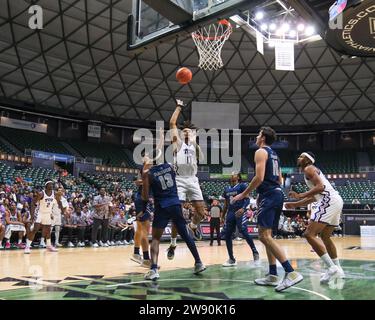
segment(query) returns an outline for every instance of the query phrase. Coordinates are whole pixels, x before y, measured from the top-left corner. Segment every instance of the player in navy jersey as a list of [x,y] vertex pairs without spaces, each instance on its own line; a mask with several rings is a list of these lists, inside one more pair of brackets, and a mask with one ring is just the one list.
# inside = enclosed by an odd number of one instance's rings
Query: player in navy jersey
[[[149,255],[149,245],[148,234],[150,226],[151,213],[153,212],[153,207],[150,201],[144,202],[142,199],[142,186],[141,171],[138,176],[134,178],[134,182],[138,189],[135,195],[135,199],[136,219],[136,228],[134,238],[134,252],[130,259],[140,264],[145,267],[149,268],[151,265],[151,261]],[[143,256],[140,255],[140,248],[142,246]]]
[[152,228],[151,259],[152,262],[150,271],[145,276],[145,280],[156,280],[159,278],[158,269],[158,260],[160,240],[164,230],[170,220],[174,223],[181,238],[185,241],[195,260],[194,274],[198,274],[206,269],[201,260],[193,239],[192,239],[188,233],[185,220],[182,213],[181,203],[178,196],[176,182],[176,175],[172,166],[166,163],[153,166],[150,161],[146,161],[143,169],[142,178],[143,183],[142,190],[142,199],[146,202],[149,198],[149,191],[153,193],[155,210]]
[[225,238],[229,259],[222,265],[225,267],[237,266],[237,262],[233,254],[233,250],[232,237],[236,229],[236,225],[251,249],[253,254],[254,261],[259,261],[259,254],[251,237],[248,233],[247,225],[246,208],[250,202],[249,198],[247,197],[234,203],[230,203],[232,198],[246,190],[247,184],[242,182],[241,175],[239,174],[232,174],[230,181],[231,186],[226,188],[223,195],[225,202],[223,212],[223,216],[226,216],[225,221]]
[[[275,291],[280,292],[302,281],[304,277],[292,268],[283,250],[272,237],[272,231],[278,223],[282,209],[284,197],[280,186],[282,179],[279,159],[276,153],[270,146],[276,139],[276,133],[271,127],[262,127],[257,137],[256,143],[259,148],[255,153],[254,159],[255,165],[255,175],[246,190],[240,194],[234,197],[232,203],[248,197],[251,192],[256,189],[258,196],[258,214],[259,240],[265,245],[269,264],[269,273],[263,278],[255,280],[255,284],[266,286],[276,286]],[[276,259],[281,263],[285,271],[284,279],[279,283],[279,279],[277,275]]]

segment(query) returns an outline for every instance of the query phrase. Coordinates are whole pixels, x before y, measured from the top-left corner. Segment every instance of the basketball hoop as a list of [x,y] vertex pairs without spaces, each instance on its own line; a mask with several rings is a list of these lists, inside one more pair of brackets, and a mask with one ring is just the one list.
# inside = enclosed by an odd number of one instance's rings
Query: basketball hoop
[[220,20],[218,23],[212,24],[206,27],[201,28],[192,33],[192,37],[196,46],[197,46],[199,54],[199,63],[198,67],[204,70],[208,70],[210,71],[217,70],[223,67],[223,62],[221,56],[221,51],[224,44],[228,39],[232,32],[232,27],[228,20]]

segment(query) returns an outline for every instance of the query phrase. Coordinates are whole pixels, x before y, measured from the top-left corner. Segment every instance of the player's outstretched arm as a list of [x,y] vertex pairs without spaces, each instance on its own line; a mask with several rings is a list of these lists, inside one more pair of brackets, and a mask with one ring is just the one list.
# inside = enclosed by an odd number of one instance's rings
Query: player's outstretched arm
[[181,143],[181,141],[178,134],[177,121],[180,114],[184,105],[182,100],[176,100],[177,105],[175,110],[170,119],[170,131],[172,143],[176,144],[179,146]]
[[144,201],[148,201],[149,199],[149,195],[150,183],[149,178],[150,180],[149,174],[149,170],[151,166],[151,164],[149,164],[145,163],[145,164],[142,171],[142,194],[141,194],[143,202]]

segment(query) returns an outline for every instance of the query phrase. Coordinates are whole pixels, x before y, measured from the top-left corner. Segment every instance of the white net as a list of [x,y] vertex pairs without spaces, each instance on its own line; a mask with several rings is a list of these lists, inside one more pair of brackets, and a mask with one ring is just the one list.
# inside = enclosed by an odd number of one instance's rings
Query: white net
[[201,28],[192,33],[192,37],[196,46],[197,46],[199,54],[199,63],[198,67],[204,70],[208,70],[210,71],[217,70],[223,67],[223,62],[221,57],[221,53],[224,43],[228,39],[232,32],[232,28],[230,24],[227,20],[222,20],[217,23]]

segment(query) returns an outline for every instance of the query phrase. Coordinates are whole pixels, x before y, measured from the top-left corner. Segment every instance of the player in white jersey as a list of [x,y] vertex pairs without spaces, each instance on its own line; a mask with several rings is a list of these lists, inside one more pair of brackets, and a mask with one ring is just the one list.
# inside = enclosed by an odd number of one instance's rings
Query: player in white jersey
[[[53,204],[52,213],[52,217],[51,234],[54,227],[55,235],[55,241],[54,246],[57,247],[62,247],[62,244],[59,243],[59,240],[62,223],[62,216],[64,213],[64,216],[69,205],[68,202],[64,196],[65,192],[64,188],[63,187],[59,187],[57,191],[61,196],[60,201],[55,201],[57,202]],[[44,245],[42,245],[38,246],[45,248],[45,240],[42,236],[40,243]]]
[[[327,272],[321,276],[320,282],[324,284],[328,283],[332,278],[339,278],[343,279],[345,276],[337,255],[337,251],[334,243],[331,238],[333,231],[340,223],[340,218],[343,207],[343,201],[340,195],[332,186],[321,171],[314,165],[315,161],[315,155],[310,152],[304,152],[299,156],[297,164],[302,170],[305,176],[305,181],[310,191],[299,194],[293,190],[289,194],[290,198],[298,199],[300,201],[286,203],[285,206],[288,209],[305,206],[311,203],[311,211],[310,222],[304,234],[307,240],[314,250],[324,262],[328,268]],[[317,237],[320,233],[321,240]]]
[[[177,120],[184,105],[181,100],[177,100],[177,106],[170,120],[170,126],[174,155],[174,164],[176,172],[176,179],[178,195],[181,202],[191,201],[196,213],[192,218],[191,222],[188,226],[192,233],[195,239],[200,240],[201,236],[198,226],[204,217],[205,217],[203,195],[199,183],[198,177],[196,176],[198,168],[197,160],[203,160],[203,154],[195,139],[196,138],[195,133],[196,128],[189,122],[185,122],[181,128],[182,132],[181,136],[179,135],[177,125]],[[168,250],[168,259],[173,259],[174,255],[174,251],[176,247],[177,231],[174,225],[172,225],[171,245]]]
[[32,202],[31,209],[31,214],[33,225],[30,232],[27,236],[26,246],[25,250],[25,254],[29,254],[31,244],[34,239],[36,233],[42,228],[42,235],[46,240],[47,250],[51,252],[56,252],[57,250],[51,243],[51,231],[52,219],[53,211],[52,213],[53,206],[59,201],[60,203],[61,197],[60,193],[55,194],[53,190],[54,185],[53,181],[47,181],[45,184],[45,189],[41,192],[36,193]]

